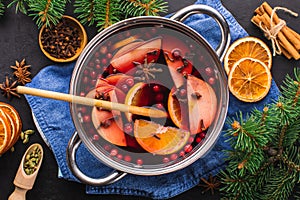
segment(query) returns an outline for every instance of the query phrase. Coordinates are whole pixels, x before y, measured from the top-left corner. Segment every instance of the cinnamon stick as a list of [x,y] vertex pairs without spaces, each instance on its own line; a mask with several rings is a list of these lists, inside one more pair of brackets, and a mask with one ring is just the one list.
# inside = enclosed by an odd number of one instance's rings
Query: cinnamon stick
[[[290,29],[287,29],[287,26],[284,26],[281,30],[285,36],[295,47],[298,52],[300,49],[300,40],[298,38],[294,37],[294,34],[290,32]],[[281,20],[275,12],[274,13],[273,12],[273,10],[270,5],[266,2],[264,2],[261,6],[260,8],[263,8],[265,12],[271,17],[272,13],[274,14],[273,15],[273,21],[276,26],[280,21]]]
[[[281,43],[279,44],[282,44],[283,48],[285,48],[288,53],[296,60],[298,60],[300,57],[300,55],[296,49],[287,39],[284,34],[280,31],[277,35],[277,36]],[[269,29],[270,29],[271,25],[271,23],[270,25],[271,20],[268,14],[266,13],[265,13],[261,16],[261,20],[265,26]],[[273,23],[272,25],[274,25]]]

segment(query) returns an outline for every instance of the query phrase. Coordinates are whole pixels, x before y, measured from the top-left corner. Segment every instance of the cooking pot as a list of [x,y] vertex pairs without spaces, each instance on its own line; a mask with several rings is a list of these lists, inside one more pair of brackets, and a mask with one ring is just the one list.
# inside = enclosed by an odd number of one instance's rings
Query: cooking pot
[[[141,116],[126,112],[87,107],[73,103],[71,105],[71,114],[76,130],[69,142],[67,149],[67,160],[72,173],[82,182],[91,185],[103,185],[113,183],[128,174],[151,176],[164,174],[176,171],[188,166],[208,153],[218,139],[226,117],[229,99],[226,78],[221,62],[230,42],[229,28],[223,16],[213,8],[203,5],[193,5],[181,9],[169,18],[146,16],[127,19],[119,22],[107,28],[95,36],[87,45],[77,61],[71,78],[70,89],[71,94],[106,100],[114,102],[165,111],[169,116],[164,118]],[[221,42],[215,51],[204,38],[191,28],[182,23],[185,19],[194,14],[206,14],[213,18],[221,29]],[[76,152],[82,141],[93,155],[106,165],[114,169],[110,175],[98,178],[92,178],[84,174],[78,167],[76,163]]]

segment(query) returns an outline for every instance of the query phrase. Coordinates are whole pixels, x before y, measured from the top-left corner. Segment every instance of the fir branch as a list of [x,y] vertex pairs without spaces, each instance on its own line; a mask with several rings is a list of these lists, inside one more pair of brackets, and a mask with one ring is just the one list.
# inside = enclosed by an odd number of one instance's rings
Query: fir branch
[[37,1],[30,0],[30,3],[28,4],[30,13],[29,16],[33,17],[34,21],[35,20],[38,27],[39,28],[45,24],[49,27],[49,26],[57,24],[61,18],[65,10],[65,8],[67,1],[65,0],[35,0]]
[[10,3],[9,3],[7,7],[9,8],[12,7],[15,3],[15,13],[17,13],[19,11],[24,14],[27,15],[28,11],[27,12],[28,4],[29,0],[14,0]]
[[78,17],[78,18],[83,25],[88,24],[88,26],[90,26],[94,24],[96,19],[96,15],[95,13],[97,12],[95,4],[97,4],[97,1],[91,0],[76,0],[74,4],[75,9],[74,12],[74,13],[79,14]]
[[168,9],[167,3],[162,0],[125,0],[121,5],[122,10],[125,14],[126,17],[131,16],[156,16],[160,14],[158,13],[163,13],[167,12],[167,7]]
[[4,13],[5,9],[5,7],[2,1],[0,0],[0,15],[1,17]]
[[97,19],[97,27],[101,27],[98,29],[101,30],[108,27],[113,24],[121,20],[120,16],[121,14],[119,7],[120,3],[120,0],[107,0],[105,4],[96,4],[97,8],[96,8],[98,11],[95,15]]

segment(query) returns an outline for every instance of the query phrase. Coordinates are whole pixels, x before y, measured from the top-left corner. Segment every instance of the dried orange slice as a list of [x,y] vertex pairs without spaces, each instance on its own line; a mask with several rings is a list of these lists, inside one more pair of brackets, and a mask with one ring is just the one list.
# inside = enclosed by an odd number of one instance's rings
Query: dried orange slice
[[159,124],[150,121],[142,120],[135,120],[134,127],[134,135],[137,141],[143,149],[151,153],[159,155],[164,155],[171,154],[181,149],[188,141],[190,134],[188,131],[186,131],[172,127],[165,127]]
[[259,60],[264,63],[270,69],[271,69],[272,63],[272,55],[270,50],[266,44],[261,40],[255,37],[251,37],[250,36],[239,39],[232,43],[225,55],[224,60],[224,69],[228,75],[230,71],[235,63],[242,58],[249,57],[249,58],[253,58]]
[[10,123],[11,127],[11,139],[9,144],[6,149],[7,150],[9,149],[15,144],[19,137],[22,129],[22,122],[18,112],[17,111],[14,107],[8,104],[1,102],[0,103],[0,109],[3,110]]
[[255,102],[260,100],[265,97],[270,89],[271,85],[272,76],[270,71],[266,64],[259,60],[251,58],[243,58],[236,62],[230,72],[228,76],[228,86],[231,93],[239,99],[246,102]]
[[8,120],[6,115],[4,111],[0,109],[0,155],[4,153],[5,153],[6,147],[9,145],[11,137],[11,128]]

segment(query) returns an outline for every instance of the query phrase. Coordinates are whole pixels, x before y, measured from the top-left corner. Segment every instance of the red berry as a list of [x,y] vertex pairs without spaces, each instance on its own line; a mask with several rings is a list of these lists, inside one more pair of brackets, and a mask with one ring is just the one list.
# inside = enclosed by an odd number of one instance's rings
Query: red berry
[[163,159],[163,163],[167,163],[171,160],[167,157],[164,157]]
[[161,103],[159,103],[155,105],[156,108],[162,110],[164,109],[164,105]]
[[118,154],[117,157],[118,159],[122,160],[123,159],[123,155],[122,154]]
[[182,53],[180,49],[176,48],[172,50],[171,53],[174,59],[178,59],[181,58]]
[[132,159],[131,156],[127,155],[125,157],[124,155],[124,160],[127,162],[131,162]]
[[191,144],[188,144],[184,147],[184,151],[187,153],[191,152],[193,147],[192,146]]
[[171,160],[176,160],[178,158],[178,154],[174,153],[170,156]]
[[88,84],[89,80],[90,79],[86,76],[84,76],[82,80],[82,81],[84,84]]
[[130,123],[126,123],[124,126],[124,132],[127,133],[127,134],[132,132],[133,130],[132,124]]
[[88,75],[89,74],[89,70],[85,69],[83,73],[84,75]]
[[189,137],[188,142],[191,143],[194,141],[194,137],[190,136],[192,137]]
[[112,156],[116,156],[118,154],[118,150],[116,149],[112,149],[110,152],[111,157]]
[[156,92],[160,92],[160,87],[158,85],[154,85],[153,87],[153,91]]
[[127,92],[129,90],[128,85],[124,84],[121,86],[121,88],[123,92]]
[[164,98],[164,95],[161,93],[157,93],[159,94],[156,94],[155,98],[156,102],[162,102]]
[[91,122],[91,118],[90,115],[84,115],[83,117],[83,121],[84,123],[88,123]]
[[202,131],[199,135],[199,136],[201,139],[205,138],[206,134],[203,132]]
[[94,136],[93,134],[93,139],[94,141],[98,141],[100,137],[98,136],[100,135],[95,134]]
[[80,92],[80,96],[84,97],[85,96],[85,92]]
[[180,89],[180,95],[181,97],[185,97],[187,94],[187,93],[186,89]]
[[208,81],[210,85],[214,85],[215,83],[215,79],[216,78],[210,77]]
[[101,69],[101,65],[100,64],[96,64],[96,69],[99,70]]
[[213,75],[213,71],[212,68],[208,67],[206,67],[205,70],[206,75],[208,76],[212,76]]
[[180,151],[179,156],[181,156],[181,157],[185,155],[185,152],[184,151]]
[[87,112],[87,108],[85,107],[81,107],[80,109],[81,113],[86,113]]
[[95,79],[97,77],[97,73],[95,71],[91,71],[90,73],[90,77],[93,79]]
[[196,140],[197,143],[199,143],[203,140],[199,137],[197,137]]
[[98,57],[96,60],[95,58],[95,63],[98,64],[102,63],[101,62],[101,61]]
[[112,54],[110,53],[109,52],[106,56],[106,58],[111,59],[112,58]]
[[137,159],[136,162],[138,165],[142,165],[143,164],[143,160],[141,159]]
[[106,151],[110,151],[111,147],[111,145],[107,144],[105,146],[104,144],[104,148]]
[[107,65],[108,62],[106,58],[102,58],[104,59],[101,59],[101,64],[103,65]]
[[132,78],[128,78],[127,80],[126,78],[126,84],[131,87],[132,86],[134,85],[134,80]]
[[100,49],[100,53],[102,54],[106,54],[108,50],[107,46],[101,46]]

